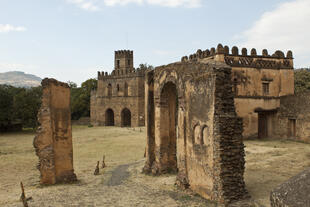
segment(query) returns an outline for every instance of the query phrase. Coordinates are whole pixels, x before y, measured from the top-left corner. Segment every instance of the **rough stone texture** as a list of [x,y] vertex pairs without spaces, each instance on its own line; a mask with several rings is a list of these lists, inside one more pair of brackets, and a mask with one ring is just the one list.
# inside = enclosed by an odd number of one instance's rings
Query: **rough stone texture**
[[54,79],[46,79],[41,82],[43,88],[42,103],[41,107],[38,113],[38,120],[40,124],[33,142],[35,148],[36,154],[39,158],[38,168],[41,175],[40,184],[52,184],[65,182],[71,182],[76,180],[76,175],[74,174],[73,163],[72,133],[71,126],[70,95],[70,87],[65,83],[59,82]]
[[[243,135],[245,138],[250,137],[270,137],[273,133],[272,118],[275,114],[270,112],[280,107],[280,97],[294,94],[294,82],[293,59],[292,51],[288,51],[286,58],[283,52],[277,51],[272,55],[268,55],[268,52],[265,48],[262,52],[262,55],[258,55],[254,47],[250,52],[250,56],[245,48],[242,49],[240,55],[239,50],[235,45],[230,54],[228,46],[223,47],[220,43],[214,53],[212,53],[208,50],[203,51],[199,50],[194,54],[190,55],[190,58],[185,57],[181,58],[183,62],[201,62],[208,61],[211,59],[225,63],[232,67],[232,74],[231,79],[233,82],[233,91],[235,95],[235,104],[237,115],[243,118]],[[263,90],[265,84],[267,84],[269,89],[267,93]],[[261,127],[264,127],[264,133],[259,133]]]
[[225,204],[248,197],[243,177],[245,164],[244,155],[244,148],[242,136],[242,119],[236,116],[232,91],[231,72],[231,66],[210,60],[205,63],[182,62],[159,67],[147,74],[145,90],[147,137],[146,161],[143,171],[157,175],[172,172],[177,172],[177,184],[184,188],[190,187],[194,191],[206,198]]
[[273,117],[276,124],[273,128],[273,136],[279,138],[284,138],[293,139],[310,143],[310,92],[305,92],[307,93],[302,93],[290,96],[281,97],[280,102],[280,107],[278,108],[276,116]]
[[297,175],[289,179],[289,180],[275,188],[271,193],[270,195],[271,207],[309,207],[310,205],[310,168],[309,168]]
[[129,126],[136,127],[145,125],[144,114],[144,88],[145,70],[137,70],[133,68],[133,51],[115,51],[115,68],[111,74],[102,72],[98,72],[98,79],[97,90],[91,92],[91,122],[93,125],[116,126]]

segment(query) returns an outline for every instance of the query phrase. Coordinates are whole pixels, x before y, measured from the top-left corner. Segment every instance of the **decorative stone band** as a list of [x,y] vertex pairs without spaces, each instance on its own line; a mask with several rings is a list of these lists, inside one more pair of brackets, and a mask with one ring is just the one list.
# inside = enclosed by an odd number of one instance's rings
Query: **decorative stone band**
[[249,57],[241,57],[225,56],[225,63],[233,67],[246,67],[255,68],[262,69],[260,68],[269,69],[293,69],[289,60],[284,59],[283,61],[268,60],[264,59],[260,59]]
[[269,56],[267,49],[262,49],[262,55],[257,55],[256,49],[252,48],[249,55],[248,55],[246,47],[241,49],[241,54],[239,54],[239,50],[237,46],[232,47],[231,52],[229,52],[229,47],[227,46],[223,47],[222,44],[218,44],[217,48],[213,48],[204,50],[198,49],[196,53],[186,56],[182,57],[181,61],[184,62],[188,61],[193,62],[206,58],[211,58],[217,55],[224,55],[226,64],[235,67],[251,67],[255,68],[282,69],[293,69],[293,66],[290,60],[294,59],[293,58],[293,53],[289,50],[285,56],[283,52],[279,50],[275,51],[275,53]]

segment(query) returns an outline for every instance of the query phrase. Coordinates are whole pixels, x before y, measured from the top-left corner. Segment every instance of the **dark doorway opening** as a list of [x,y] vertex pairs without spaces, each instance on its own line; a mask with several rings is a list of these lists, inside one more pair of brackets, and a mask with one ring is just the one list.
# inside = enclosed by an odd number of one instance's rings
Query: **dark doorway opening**
[[129,109],[125,108],[124,108],[121,113],[121,121],[122,127],[131,127],[131,113]]
[[258,138],[267,138],[268,136],[268,131],[267,114],[262,112],[260,113],[258,113]]
[[177,172],[176,141],[177,133],[176,135],[177,123],[177,117],[178,99],[176,87],[172,82],[167,82],[164,86],[161,92],[160,101],[160,129],[161,149],[162,159],[161,164],[162,166],[161,171],[165,172]]
[[107,109],[105,115],[105,125],[108,126],[114,126],[114,113],[112,109]]
[[288,138],[294,138],[296,135],[296,119],[288,119],[288,130],[287,132]]

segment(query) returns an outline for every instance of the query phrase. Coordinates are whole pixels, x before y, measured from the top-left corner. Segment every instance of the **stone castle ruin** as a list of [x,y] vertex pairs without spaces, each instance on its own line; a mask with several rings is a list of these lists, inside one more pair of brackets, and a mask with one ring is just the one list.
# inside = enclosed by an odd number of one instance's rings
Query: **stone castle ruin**
[[243,177],[245,167],[244,150],[242,135],[242,119],[238,117],[235,111],[234,98],[232,91],[233,84],[231,80],[232,71],[230,66],[214,60],[209,60],[204,63],[185,61],[155,68],[155,70],[148,73],[146,79],[146,115],[147,137],[146,162],[142,171],[157,175],[172,172],[177,172],[177,183],[185,188],[189,187],[203,197],[223,203],[227,203],[245,198],[247,194]]
[[43,90],[41,107],[38,113],[38,120],[40,124],[40,127],[38,127],[36,136],[34,139],[33,144],[35,148],[36,154],[39,158],[38,168],[40,171],[40,183],[43,184],[65,183],[74,181],[77,179],[73,168],[73,157],[72,136],[71,121],[70,98],[70,89],[68,84],[60,82],[54,79],[45,78],[41,83]]
[[98,72],[98,79],[97,90],[91,92],[91,122],[93,125],[130,127],[144,126],[144,90],[145,70],[134,69],[133,64],[133,51],[125,50],[115,51],[115,67],[111,74],[104,72]]
[[[279,130],[284,130],[284,129],[277,129],[278,123],[277,113],[281,106],[281,97],[283,97],[294,94],[294,77],[293,56],[291,51],[288,51],[286,55],[281,51],[277,51],[270,56],[265,48],[259,56],[256,49],[252,48],[249,55],[246,48],[242,48],[240,53],[238,47],[233,47],[230,53],[228,46],[223,47],[220,43],[215,50],[215,47],[205,51],[199,50],[194,54],[182,58],[182,62],[205,62],[209,60],[213,60],[225,63],[232,68],[232,74],[231,78],[235,105],[237,115],[243,118],[243,124],[244,128],[243,135],[245,138],[252,137],[264,138],[277,136]],[[288,130],[285,126],[285,132]]]
[[[244,181],[245,161],[245,155],[243,137],[277,137],[296,138],[300,136],[307,137],[304,141],[308,141],[310,113],[304,111],[302,105],[310,101],[307,95],[294,95],[293,53],[289,50],[286,55],[280,50],[271,55],[264,49],[261,55],[257,55],[256,49],[252,49],[249,56],[246,49],[242,49],[240,55],[237,47],[233,47],[230,53],[228,46],[223,47],[220,43],[216,48],[204,51],[200,50],[188,57],[184,57],[178,62],[158,67],[150,71],[133,68],[133,51],[123,50],[115,52],[115,67],[112,73],[98,72],[98,85],[97,90],[91,92],[91,121],[94,125],[132,127],[142,126],[146,124],[147,133],[146,158],[143,172],[147,174],[159,175],[172,172],[177,173],[176,183],[183,188],[189,188],[203,197],[226,205],[249,197]],[[73,168],[73,157],[70,110],[70,89],[68,85],[52,79],[44,79],[42,83],[43,89],[42,105],[38,117],[41,125],[34,140],[34,144],[39,160],[39,167],[41,174],[41,184],[52,184],[62,182],[70,182],[76,180]]]
[[[248,53],[247,48],[242,48],[239,53],[239,48],[234,46],[230,51],[229,47],[219,44],[217,48],[213,48],[202,51],[200,49],[195,53],[191,55],[182,57],[181,62],[199,63],[204,63],[212,60],[226,64],[232,68],[232,73],[231,78],[234,97],[235,108],[237,115],[243,119],[243,138],[266,138],[270,137],[279,138],[290,138],[310,142],[310,133],[308,121],[308,113],[304,114],[303,109],[292,103],[298,103],[309,102],[306,95],[294,95],[294,76],[293,55],[290,50],[285,54],[279,50],[270,55],[265,48],[260,56],[254,48]],[[145,118],[144,106],[147,100],[144,95],[145,86],[144,85],[146,70],[138,70],[133,68],[133,51],[123,50],[115,51],[115,66],[113,71],[110,75],[106,72],[98,72],[98,87],[96,91],[92,91],[91,98],[91,121],[93,125],[116,126],[144,126]]]

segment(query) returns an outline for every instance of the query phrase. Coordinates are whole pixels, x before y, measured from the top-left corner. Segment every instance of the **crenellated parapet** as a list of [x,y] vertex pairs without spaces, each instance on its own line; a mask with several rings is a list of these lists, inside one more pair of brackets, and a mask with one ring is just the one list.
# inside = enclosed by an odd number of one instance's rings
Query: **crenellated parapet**
[[118,50],[116,51],[115,52],[115,56],[118,57],[127,57],[128,58],[133,56],[133,51],[129,50]]
[[196,53],[186,56],[182,57],[181,61],[184,62],[190,61],[191,62],[198,62],[204,59],[213,59],[224,62],[229,65],[233,67],[242,67],[272,69],[293,69],[293,54],[291,50],[287,51],[286,56],[283,51],[277,50],[271,55],[269,54],[267,49],[263,49],[261,54],[258,54],[256,49],[252,48],[249,52],[246,48],[242,48],[239,53],[239,47],[233,46],[230,51],[229,46],[223,46],[222,44],[218,44],[217,48],[213,48],[204,50],[198,49]]
[[98,80],[101,80],[113,78],[131,77],[145,76],[145,75],[147,71],[146,69],[142,69],[138,68],[137,69],[133,68],[134,69],[122,70],[114,70],[110,73],[102,71],[98,71]]

